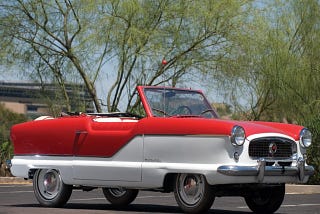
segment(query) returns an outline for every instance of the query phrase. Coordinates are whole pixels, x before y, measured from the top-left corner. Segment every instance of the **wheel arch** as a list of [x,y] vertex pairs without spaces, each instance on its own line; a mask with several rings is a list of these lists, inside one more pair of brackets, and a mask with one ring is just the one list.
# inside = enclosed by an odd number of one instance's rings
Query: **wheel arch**
[[28,179],[33,179],[36,171],[41,168],[31,168],[33,169],[29,169],[28,174]]
[[168,193],[173,191],[174,187],[174,183],[176,179],[176,178],[179,173],[169,173],[165,175],[163,182],[163,188],[164,192],[168,192]]

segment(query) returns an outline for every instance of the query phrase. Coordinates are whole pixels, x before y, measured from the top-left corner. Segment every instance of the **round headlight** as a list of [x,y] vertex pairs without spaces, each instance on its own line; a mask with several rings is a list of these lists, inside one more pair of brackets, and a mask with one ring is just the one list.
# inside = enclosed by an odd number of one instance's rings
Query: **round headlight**
[[243,145],[243,144],[245,141],[245,133],[244,129],[240,126],[237,126],[237,125],[233,127],[231,131],[231,143],[235,146],[239,146]]
[[300,135],[300,143],[302,147],[306,148],[310,146],[311,146],[312,140],[312,135],[310,131],[307,129],[305,128],[301,130]]

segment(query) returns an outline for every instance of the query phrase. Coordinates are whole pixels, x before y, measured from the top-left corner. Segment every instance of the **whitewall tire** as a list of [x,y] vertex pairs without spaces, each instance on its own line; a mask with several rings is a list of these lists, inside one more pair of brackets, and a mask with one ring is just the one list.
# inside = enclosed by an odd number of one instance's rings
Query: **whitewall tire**
[[112,205],[119,206],[125,206],[129,204],[134,201],[137,196],[139,191],[135,189],[127,189],[120,187],[118,188],[103,188],[103,193],[105,197]]
[[268,187],[254,191],[254,193],[247,196],[245,196],[245,199],[246,203],[251,210],[256,213],[273,213],[279,209],[284,199],[285,193],[285,186],[286,185],[282,184],[281,185]]
[[38,201],[42,206],[51,207],[61,207],[65,205],[69,199],[72,193],[72,187],[73,186],[64,184],[61,178],[59,171],[58,171],[54,169],[40,169],[35,172],[33,179],[33,185],[34,193]]
[[179,174],[176,178],[174,186],[174,192],[175,198],[179,206],[184,212],[191,213],[200,213],[205,212],[210,209],[214,201],[215,197],[213,193],[212,189],[208,183],[203,175],[195,174]]

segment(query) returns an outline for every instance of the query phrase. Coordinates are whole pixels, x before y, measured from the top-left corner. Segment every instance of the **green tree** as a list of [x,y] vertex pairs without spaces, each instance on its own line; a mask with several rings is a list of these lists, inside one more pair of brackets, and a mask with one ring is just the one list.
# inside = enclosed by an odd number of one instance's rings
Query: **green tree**
[[64,87],[66,82],[72,77],[81,78],[82,82],[87,88],[97,111],[101,111],[101,106],[99,102],[94,84],[95,79],[92,76],[94,71],[89,67],[95,68],[93,61],[88,60],[86,56],[90,54],[94,55],[94,51],[90,46],[90,42],[87,43],[85,38],[89,36],[86,22],[81,22],[81,15],[86,16],[81,11],[80,1],[72,2],[67,0],[63,1],[23,1],[17,0],[15,1],[1,1],[1,31],[4,41],[10,41],[12,44],[9,51],[11,61],[19,62],[20,66],[35,72],[40,81],[49,81],[53,79],[61,88],[68,107],[70,106],[68,97]]
[[[317,131],[320,127],[316,118],[319,118],[320,111],[319,104],[320,93],[319,89],[320,79],[320,72],[319,61],[320,53],[319,48],[320,30],[319,26],[320,20],[320,2],[315,0],[309,0],[307,1],[274,1],[266,3],[265,7],[258,7],[252,17],[245,22],[243,33],[239,35],[239,42],[235,44],[234,52],[230,55],[227,63],[221,65],[223,70],[229,70],[232,75],[226,77],[224,87],[235,107],[241,114],[244,119],[259,120],[277,121],[302,124],[308,127],[313,131],[314,137],[314,144],[309,151],[309,160],[318,170],[320,165],[318,157],[319,153],[319,132]],[[319,180],[320,175],[318,173],[313,181]],[[242,99],[244,94],[247,99]]]
[[307,163],[315,167],[315,175],[310,178],[309,183],[314,184],[320,184],[320,115],[317,115],[313,118],[308,120],[305,124],[310,130],[313,134],[313,142],[310,149],[307,150],[308,158]]
[[[114,111],[118,106],[123,94],[128,94],[127,109],[137,106],[138,102],[134,102],[135,86],[140,84],[145,85],[156,85],[165,83],[175,87],[180,81],[180,83],[191,75],[198,76],[208,69],[212,69],[223,56],[230,47],[229,34],[236,33],[239,29],[240,18],[244,12],[242,6],[247,1],[173,1],[164,0],[160,1],[114,1],[108,9],[106,15],[117,27],[118,31],[112,31],[111,38],[114,38],[117,66],[117,75],[108,93],[107,101],[110,111]],[[168,63],[164,65],[160,63],[163,57]]]
[[[166,83],[174,86],[189,78],[197,77],[200,73],[210,69],[220,72],[216,67],[217,63],[229,52],[231,35],[236,35],[241,29],[241,21],[250,5],[250,1],[245,0],[239,1],[218,1],[208,0],[202,1],[180,0],[176,1],[162,0],[158,1],[150,0],[145,1],[133,0],[128,1],[116,0],[86,1],[73,1],[69,0],[55,1],[30,0],[26,1],[17,0],[8,2],[3,0],[0,8],[2,12],[0,16],[1,35],[4,39],[2,44],[12,44],[7,50],[10,54],[8,58],[23,66],[28,65],[26,70],[33,72],[40,82],[56,82],[62,89],[66,105],[70,107],[70,100],[64,91],[65,83],[71,81],[77,81],[85,84],[99,113],[102,109],[96,91],[96,79],[104,77],[105,81],[107,106],[109,111],[116,111],[121,103],[126,103],[125,109],[134,108],[138,104],[135,98],[134,87],[139,84],[154,85]],[[166,66],[161,64],[163,57],[167,62]]]

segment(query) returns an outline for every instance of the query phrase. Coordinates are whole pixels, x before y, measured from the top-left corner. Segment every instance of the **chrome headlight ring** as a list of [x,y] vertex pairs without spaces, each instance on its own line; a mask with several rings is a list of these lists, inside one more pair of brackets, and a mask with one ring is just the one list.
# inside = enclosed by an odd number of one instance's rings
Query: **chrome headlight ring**
[[246,136],[245,137],[245,132],[243,128],[243,127],[237,125],[232,128],[231,133],[230,139],[233,146],[242,146],[244,144]]
[[312,142],[312,134],[307,128],[303,128],[300,133],[300,144],[303,148],[307,148],[311,146]]

